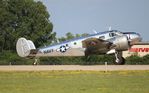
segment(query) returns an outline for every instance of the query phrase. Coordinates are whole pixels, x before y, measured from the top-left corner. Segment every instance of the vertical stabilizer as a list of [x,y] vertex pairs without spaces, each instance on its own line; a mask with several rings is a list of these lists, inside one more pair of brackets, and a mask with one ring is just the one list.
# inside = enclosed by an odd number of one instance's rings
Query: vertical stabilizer
[[26,40],[25,38],[19,38],[17,42],[16,47],[17,52],[20,57],[27,57],[31,54],[31,50],[36,50],[34,43],[30,40]]

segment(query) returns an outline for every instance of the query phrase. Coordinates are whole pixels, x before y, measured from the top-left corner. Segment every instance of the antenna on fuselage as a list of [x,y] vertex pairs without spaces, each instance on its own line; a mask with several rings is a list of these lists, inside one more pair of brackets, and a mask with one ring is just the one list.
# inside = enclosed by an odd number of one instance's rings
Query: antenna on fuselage
[[93,30],[93,31],[96,35],[98,32],[94,29]]
[[112,29],[111,25],[110,27],[109,25],[109,31],[113,30]]

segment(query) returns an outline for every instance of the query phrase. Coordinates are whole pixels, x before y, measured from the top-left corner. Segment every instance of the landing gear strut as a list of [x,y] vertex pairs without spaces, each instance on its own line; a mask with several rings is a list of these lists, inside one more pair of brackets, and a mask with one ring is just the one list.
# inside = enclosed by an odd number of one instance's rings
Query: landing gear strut
[[125,64],[125,60],[122,56],[122,52],[115,52],[115,58],[116,58],[114,63],[118,65],[124,65]]
[[33,61],[33,65],[38,65],[38,60],[39,62],[38,58],[35,58],[34,63]]

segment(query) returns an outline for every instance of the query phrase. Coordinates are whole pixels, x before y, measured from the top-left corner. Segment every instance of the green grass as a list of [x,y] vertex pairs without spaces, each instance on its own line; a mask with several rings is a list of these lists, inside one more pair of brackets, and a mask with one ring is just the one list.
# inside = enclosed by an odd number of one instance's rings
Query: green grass
[[35,72],[15,72],[11,71],[13,72],[0,72],[0,93],[149,93],[149,71],[115,71],[104,73],[106,72],[90,71],[55,71]]

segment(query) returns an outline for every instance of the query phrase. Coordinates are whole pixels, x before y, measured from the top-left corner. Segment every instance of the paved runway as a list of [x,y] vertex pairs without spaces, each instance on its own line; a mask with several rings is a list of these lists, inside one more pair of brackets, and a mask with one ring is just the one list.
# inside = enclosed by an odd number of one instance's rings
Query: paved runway
[[111,71],[126,70],[149,70],[149,65],[100,65],[88,66],[72,65],[43,65],[33,66],[29,65],[31,66],[24,65],[20,65],[16,66],[17,65],[13,66],[0,66],[0,71],[45,71],[60,70],[64,70],[69,71],[74,70],[78,70],[87,71],[85,70],[94,71]]

